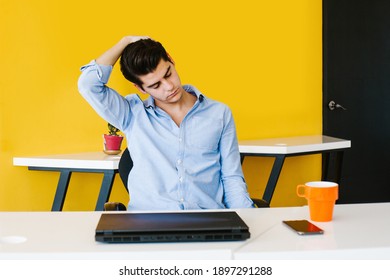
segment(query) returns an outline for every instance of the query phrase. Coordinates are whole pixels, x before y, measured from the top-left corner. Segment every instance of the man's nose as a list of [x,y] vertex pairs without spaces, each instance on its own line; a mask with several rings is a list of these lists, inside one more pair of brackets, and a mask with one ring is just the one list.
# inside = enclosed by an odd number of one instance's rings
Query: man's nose
[[175,87],[174,86],[173,82],[168,79],[164,79],[163,84],[164,84],[164,88],[167,90],[171,90]]

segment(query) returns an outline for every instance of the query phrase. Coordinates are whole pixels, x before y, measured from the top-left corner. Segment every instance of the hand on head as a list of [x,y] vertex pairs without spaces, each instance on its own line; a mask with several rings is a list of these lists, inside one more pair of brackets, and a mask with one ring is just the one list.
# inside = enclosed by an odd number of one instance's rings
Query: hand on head
[[126,36],[122,39],[125,40],[127,44],[130,44],[143,39],[152,39],[148,36],[138,36],[128,35],[130,36]]

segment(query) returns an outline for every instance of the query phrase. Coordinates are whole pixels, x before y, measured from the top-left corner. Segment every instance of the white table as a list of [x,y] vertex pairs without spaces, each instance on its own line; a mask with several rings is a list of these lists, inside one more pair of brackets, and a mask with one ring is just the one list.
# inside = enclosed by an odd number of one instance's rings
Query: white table
[[[322,135],[313,135],[311,136],[305,136],[282,138],[275,138],[239,141],[239,148],[241,155],[241,163],[243,163],[245,156],[275,157],[275,159],[262,199],[270,204],[280,174],[286,157],[299,156],[313,154],[322,154],[322,180],[340,182],[344,150],[351,147],[351,141]],[[329,167],[330,159],[330,155],[334,156],[334,177],[330,177]]]
[[241,209],[237,211],[250,228],[251,238],[246,241],[228,242],[165,243],[138,244],[111,244],[99,243],[94,240],[95,229],[99,218],[102,213],[97,211],[85,212],[0,212],[0,259],[6,260],[35,259],[39,260],[50,259],[65,260],[93,259],[176,260],[277,259],[390,259],[390,203],[381,203],[377,204],[363,204],[335,205],[334,221],[325,223],[314,223],[326,230],[324,235],[312,236],[300,236],[293,232],[282,224],[282,220],[308,218],[308,207]]
[[101,187],[96,206],[96,210],[103,210],[104,203],[108,201],[111,191],[115,175],[118,171],[118,166],[120,155],[107,155],[102,152],[88,152],[86,153],[53,155],[30,157],[14,157],[13,162],[14,166],[28,166],[28,170],[33,170],[56,171],[60,172],[60,176],[55,196],[52,207],[52,211],[61,211],[64,203],[70,179],[73,172],[96,173],[103,173],[104,175]]
[[[169,259],[195,259],[199,260],[210,259],[233,259],[233,252],[250,241],[223,242],[165,243],[125,244],[108,244],[95,241],[95,229],[102,212],[97,211],[85,212],[67,212],[0,212],[0,259],[105,259],[132,259],[136,260]],[[252,228],[250,229],[251,236],[256,237],[273,225],[278,221],[265,218],[270,216],[268,208],[260,213],[244,210],[238,212]],[[263,222],[259,224],[256,220],[264,216]],[[124,212],[114,212],[119,215]]]
[[[343,259],[354,260],[358,259],[365,260],[374,260],[379,259],[390,260],[390,203],[379,203],[375,204],[360,204],[336,205],[332,222],[312,222],[324,230],[324,235],[301,236],[292,231],[279,221],[276,223],[267,231],[253,239],[250,243],[243,246],[233,254],[235,259],[252,259],[297,260],[301,259],[308,260],[318,260],[322,259],[333,260],[339,260]],[[309,219],[308,208],[303,206],[299,211],[286,214],[286,218],[293,219]]]

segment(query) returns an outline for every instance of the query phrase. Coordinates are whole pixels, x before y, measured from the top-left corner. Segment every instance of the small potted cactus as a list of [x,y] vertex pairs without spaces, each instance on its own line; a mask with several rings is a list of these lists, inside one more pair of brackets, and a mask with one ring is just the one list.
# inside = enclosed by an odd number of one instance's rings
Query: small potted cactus
[[108,125],[109,134],[105,134],[103,135],[104,143],[104,151],[106,154],[113,155],[119,154],[121,151],[121,145],[123,138],[123,136],[118,134],[120,130],[111,124],[109,122]]

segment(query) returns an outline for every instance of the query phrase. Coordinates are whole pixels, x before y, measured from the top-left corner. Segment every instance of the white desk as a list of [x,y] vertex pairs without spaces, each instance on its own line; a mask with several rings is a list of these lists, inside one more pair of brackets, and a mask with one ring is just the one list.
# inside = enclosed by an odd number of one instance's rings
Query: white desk
[[55,196],[52,207],[52,211],[61,211],[63,206],[72,172],[97,173],[103,173],[104,175],[96,206],[96,210],[103,210],[104,204],[109,199],[115,175],[118,171],[118,166],[120,155],[113,156],[100,152],[90,152],[86,153],[53,155],[30,157],[14,157],[13,162],[14,166],[28,166],[29,170],[60,171],[60,176]]
[[[110,259],[132,259],[136,260],[169,259],[175,260],[190,259],[202,260],[209,259],[232,259],[234,251],[251,241],[221,242],[168,243],[136,244],[107,244],[94,241],[95,229],[102,212],[94,211],[90,212],[0,212],[0,259]],[[239,213],[251,227],[251,236],[256,237],[275,224],[277,220],[268,219],[270,209],[268,208],[260,213],[255,213],[247,210],[239,211]],[[258,218],[264,217],[261,223],[257,222]],[[272,212],[277,216],[278,209]]]
[[334,221],[326,223],[314,223],[326,230],[324,235],[312,236],[300,236],[293,232],[282,224],[282,220],[308,218],[308,207],[241,209],[237,211],[250,228],[251,238],[246,241],[228,242],[167,243],[137,244],[107,244],[96,242],[94,238],[94,232],[101,212],[0,212],[0,259],[16,260],[21,259],[66,259],[70,260],[87,259],[121,259],[156,260],[160,259],[179,260],[272,259],[390,259],[390,203],[366,204],[337,205],[334,214]]
[[[324,235],[302,236],[295,233],[288,228],[280,221],[273,226],[267,231],[255,238],[249,243],[240,248],[234,255],[234,259],[279,259],[283,260],[312,259],[326,259],[331,260],[346,259],[351,260],[360,259],[364,260],[373,259],[383,259],[390,260],[390,203],[380,203],[376,204],[360,204],[336,205],[334,213],[334,218],[332,222],[312,222],[324,230]],[[303,206],[301,210],[289,215],[289,219],[309,219],[308,208]]]
[[[239,141],[239,147],[242,163],[246,156],[260,156],[275,157],[275,161],[263,195],[263,199],[270,204],[285,158],[289,156],[297,156],[318,153],[323,153],[323,180],[329,180],[328,175],[329,153],[335,152],[337,156],[337,175],[335,181],[339,182],[341,171],[343,150],[352,146],[350,141],[321,135],[315,136],[308,136]],[[60,172],[60,176],[52,208],[52,211],[61,211],[63,206],[72,172],[84,172],[103,173],[104,176],[97,202],[95,210],[103,210],[104,203],[108,201],[115,175],[118,171],[118,164],[120,159],[120,155],[112,156],[107,155],[102,152],[88,152],[90,153],[67,154],[54,155],[30,157],[14,157],[14,166],[28,166],[29,170],[37,170],[56,171]]]
[[[239,148],[241,155],[241,163],[243,163],[245,156],[275,157],[275,159],[262,199],[270,204],[280,174],[286,157],[307,155],[312,154],[322,154],[322,180],[340,182],[342,166],[342,162],[344,150],[351,147],[351,141],[322,135],[313,135],[311,136],[305,136],[282,138],[276,138],[253,140],[249,140],[239,141]],[[334,177],[331,178],[329,170],[330,155],[334,155],[335,166]]]

